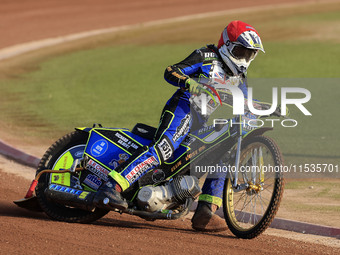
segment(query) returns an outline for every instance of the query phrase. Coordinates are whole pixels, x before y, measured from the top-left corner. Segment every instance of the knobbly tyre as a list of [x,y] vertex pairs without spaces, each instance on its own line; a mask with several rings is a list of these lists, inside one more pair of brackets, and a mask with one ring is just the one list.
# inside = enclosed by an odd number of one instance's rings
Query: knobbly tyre
[[[284,188],[284,181],[281,171],[264,172],[266,166],[283,166],[283,159],[279,148],[273,139],[262,135],[273,128],[257,128],[241,125],[226,124],[201,127],[189,134],[174,155],[163,164],[147,173],[122,194],[129,204],[128,209],[123,211],[116,209],[115,211],[132,215],[136,215],[146,220],[166,219],[171,220],[178,219],[188,214],[193,202],[201,192],[198,179],[207,177],[204,171],[193,171],[218,163],[218,168],[233,170],[228,173],[224,184],[223,207],[224,217],[231,232],[240,238],[250,239],[260,235],[271,223],[279,207]],[[91,128],[79,128],[56,141],[45,153],[39,164],[36,175],[24,199],[14,201],[18,206],[31,210],[43,211],[51,218],[59,221],[85,223],[93,222],[107,214],[109,210],[98,207],[93,202],[95,193],[107,180],[109,173],[141,147],[149,145],[157,129],[144,124],[137,124],[131,131],[123,128],[106,128],[96,124]],[[207,85],[208,94],[217,106],[216,97],[220,100],[220,104],[231,105],[232,97],[227,91],[216,90]],[[242,123],[242,119],[247,118],[246,114],[233,119],[238,123]],[[256,102],[258,107],[267,108],[269,104]],[[147,164],[153,164],[152,157]],[[274,113],[279,116],[278,110]],[[207,100],[210,105],[212,100]],[[249,171],[240,171],[245,169]]]

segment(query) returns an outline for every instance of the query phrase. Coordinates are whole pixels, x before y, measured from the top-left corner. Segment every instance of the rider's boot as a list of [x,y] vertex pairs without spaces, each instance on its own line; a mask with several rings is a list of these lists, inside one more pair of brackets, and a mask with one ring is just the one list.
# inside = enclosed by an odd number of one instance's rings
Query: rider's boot
[[215,213],[218,208],[218,206],[214,204],[204,201],[199,201],[198,204],[197,208],[193,217],[191,221],[192,221],[192,228],[198,231],[213,232],[218,232],[226,230],[228,228],[224,219],[223,219],[217,215]]
[[129,207],[125,199],[121,196],[121,192],[122,190],[118,183],[116,181],[109,177],[109,180],[97,191],[95,196],[93,202],[96,206],[101,208],[113,210],[114,209],[125,210]]

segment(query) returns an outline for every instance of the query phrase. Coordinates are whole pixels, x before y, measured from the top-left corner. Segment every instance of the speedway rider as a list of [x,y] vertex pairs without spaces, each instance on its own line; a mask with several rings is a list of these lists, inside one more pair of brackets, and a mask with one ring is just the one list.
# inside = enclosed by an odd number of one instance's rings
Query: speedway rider
[[[120,193],[128,188],[148,171],[169,159],[188,134],[195,121],[202,125],[203,120],[198,112],[190,111],[190,97],[194,94],[198,95],[205,89],[198,81],[202,78],[211,79],[215,72],[227,78],[238,79],[238,86],[247,98],[246,70],[251,62],[256,56],[259,50],[264,51],[259,35],[253,27],[241,21],[232,21],[223,31],[217,46],[211,45],[196,50],[184,60],[176,64],[167,67],[164,76],[166,81],[179,88],[169,100],[164,107],[158,129],[152,143],[147,147],[142,148],[109,174],[109,181],[97,193],[95,200],[99,205],[104,198],[109,198],[108,207],[112,208],[124,209],[128,207],[127,203],[122,197]],[[206,231],[221,231],[227,228],[225,221],[214,213],[222,203],[222,195],[225,175],[218,178],[207,178],[203,186],[196,211],[192,219],[192,227],[197,230]]]

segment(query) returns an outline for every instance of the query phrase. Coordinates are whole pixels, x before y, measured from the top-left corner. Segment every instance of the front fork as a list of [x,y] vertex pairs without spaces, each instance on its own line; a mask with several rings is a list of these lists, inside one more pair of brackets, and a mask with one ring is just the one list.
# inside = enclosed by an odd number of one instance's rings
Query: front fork
[[[236,146],[235,166],[234,179],[232,179],[232,186],[234,191],[237,192],[244,190],[249,189],[253,190],[257,192],[261,190],[261,186],[255,185],[256,181],[256,174],[257,168],[256,170],[257,163],[259,163],[260,171],[260,181],[261,185],[264,181],[263,166],[263,162],[262,151],[260,148],[258,152],[255,148],[254,154],[252,156],[252,164],[250,180],[248,178],[246,174],[242,174],[242,177],[244,182],[240,184],[238,184],[239,175],[240,169],[240,160],[242,144],[242,130],[240,127],[240,132],[239,132]],[[230,176],[232,176],[231,174],[230,172]]]
[[[242,142],[242,131],[239,135],[237,142],[236,154],[235,159],[235,171],[234,178],[232,182],[232,185],[234,192],[239,192],[243,190],[245,190],[249,188],[249,184],[248,180],[244,180],[244,183],[238,184],[239,175],[240,167],[240,161]],[[247,177],[243,175],[243,179]]]
[[234,189],[238,189],[240,185],[238,185],[238,177],[240,161],[241,148],[242,144],[242,136],[240,133],[238,138],[236,151],[235,164],[235,173],[234,177],[233,186]]
[[[238,123],[240,126],[238,129],[238,133],[237,131],[238,137],[236,146],[235,166],[235,171],[234,178],[232,182],[232,186],[234,191],[237,192],[247,189],[253,184],[255,183],[256,175],[254,171],[256,171],[256,169],[252,169],[251,177],[252,181],[249,181],[247,176],[243,174],[244,183],[238,184],[239,175],[240,169],[240,160],[242,144],[242,133],[243,135],[242,128],[242,124],[241,119],[242,121],[242,116],[238,116]],[[255,160],[257,159],[252,159]]]

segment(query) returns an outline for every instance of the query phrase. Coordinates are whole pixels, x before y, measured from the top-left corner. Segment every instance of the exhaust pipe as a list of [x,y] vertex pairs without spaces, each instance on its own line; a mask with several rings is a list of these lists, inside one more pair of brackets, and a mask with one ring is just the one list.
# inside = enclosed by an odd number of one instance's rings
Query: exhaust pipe
[[94,192],[85,191],[56,184],[50,184],[48,188],[47,187],[44,193],[47,199],[56,203],[58,203],[69,206],[93,212],[95,208],[93,204],[93,201],[95,194]]

